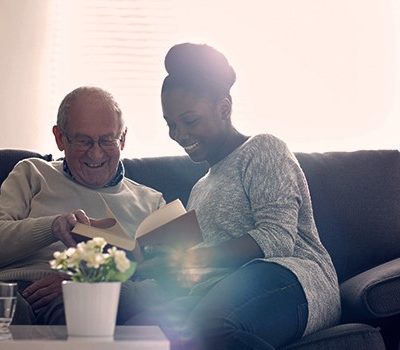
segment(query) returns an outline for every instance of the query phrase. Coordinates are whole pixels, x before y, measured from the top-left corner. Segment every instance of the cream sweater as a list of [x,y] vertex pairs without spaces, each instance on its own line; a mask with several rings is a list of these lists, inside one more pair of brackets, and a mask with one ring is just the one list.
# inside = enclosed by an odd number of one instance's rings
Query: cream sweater
[[125,178],[115,186],[93,190],[75,182],[66,176],[63,171],[62,162],[57,161],[49,163],[40,159],[31,158],[18,163],[3,183],[0,192],[0,280],[22,280],[33,281],[53,272],[50,268],[48,262],[52,257],[54,251],[65,249],[65,245],[54,237],[51,230],[52,222],[58,215],[70,212],[75,209],[83,209],[90,218],[102,218],[106,216],[106,203],[127,231],[134,235],[138,224],[149,214],[165,203],[161,193]]

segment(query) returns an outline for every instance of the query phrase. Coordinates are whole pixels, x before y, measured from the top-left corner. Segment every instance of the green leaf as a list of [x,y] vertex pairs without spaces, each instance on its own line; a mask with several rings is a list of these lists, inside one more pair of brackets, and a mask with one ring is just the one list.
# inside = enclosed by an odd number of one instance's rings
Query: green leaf
[[110,282],[124,282],[128,280],[134,273],[136,269],[137,263],[132,261],[131,260],[129,269],[124,272],[121,272],[116,269],[110,269],[106,275],[104,276],[104,280]]

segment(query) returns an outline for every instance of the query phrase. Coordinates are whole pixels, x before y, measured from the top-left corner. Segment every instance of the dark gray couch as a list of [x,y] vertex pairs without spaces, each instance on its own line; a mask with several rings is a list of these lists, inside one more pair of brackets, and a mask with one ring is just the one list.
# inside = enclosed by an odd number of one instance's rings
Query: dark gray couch
[[[400,316],[400,163],[400,154],[397,150],[318,153],[297,153],[296,155],[306,175],[311,194],[316,222],[323,242],[330,253],[338,273],[341,286],[343,315],[342,324],[310,335],[284,349],[396,349],[399,340]],[[195,164],[184,156],[134,159],[123,159],[127,177],[161,191],[167,201],[178,198],[186,203],[191,187],[207,170],[206,164]],[[0,183],[18,160],[30,156],[42,156],[28,151],[0,150]],[[51,156],[44,156],[48,161]]]

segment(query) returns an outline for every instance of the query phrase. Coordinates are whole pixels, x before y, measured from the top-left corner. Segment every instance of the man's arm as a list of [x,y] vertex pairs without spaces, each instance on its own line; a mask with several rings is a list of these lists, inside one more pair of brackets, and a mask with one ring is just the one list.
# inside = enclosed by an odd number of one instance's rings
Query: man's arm
[[41,183],[39,179],[44,176],[38,172],[34,173],[36,168],[23,162],[18,164],[3,183],[0,194],[0,268],[16,261],[21,260],[30,255],[34,252],[60,240],[67,246],[71,246],[75,245],[70,232],[73,227],[78,221],[86,224],[90,223],[89,219],[82,210],[75,210],[71,212],[60,215],[54,215],[38,217],[29,217],[31,210],[31,202],[33,198],[40,190]]

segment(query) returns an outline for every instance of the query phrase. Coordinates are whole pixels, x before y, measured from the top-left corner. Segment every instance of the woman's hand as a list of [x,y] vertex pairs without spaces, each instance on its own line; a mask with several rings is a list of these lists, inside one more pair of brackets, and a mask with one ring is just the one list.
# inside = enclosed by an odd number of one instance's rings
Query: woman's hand
[[199,274],[193,273],[198,269],[203,267],[196,250],[189,250],[184,252],[165,246],[152,246],[143,248],[144,252],[145,260],[138,265],[135,275],[141,278],[152,278],[169,285],[174,284],[179,287],[184,288],[189,288],[199,281]]
[[136,271],[136,274],[144,278],[150,278],[159,279],[163,278],[167,275],[173,274],[176,270],[181,268],[182,266],[183,253],[168,247],[164,246],[144,246],[143,251],[144,261],[139,264]]

